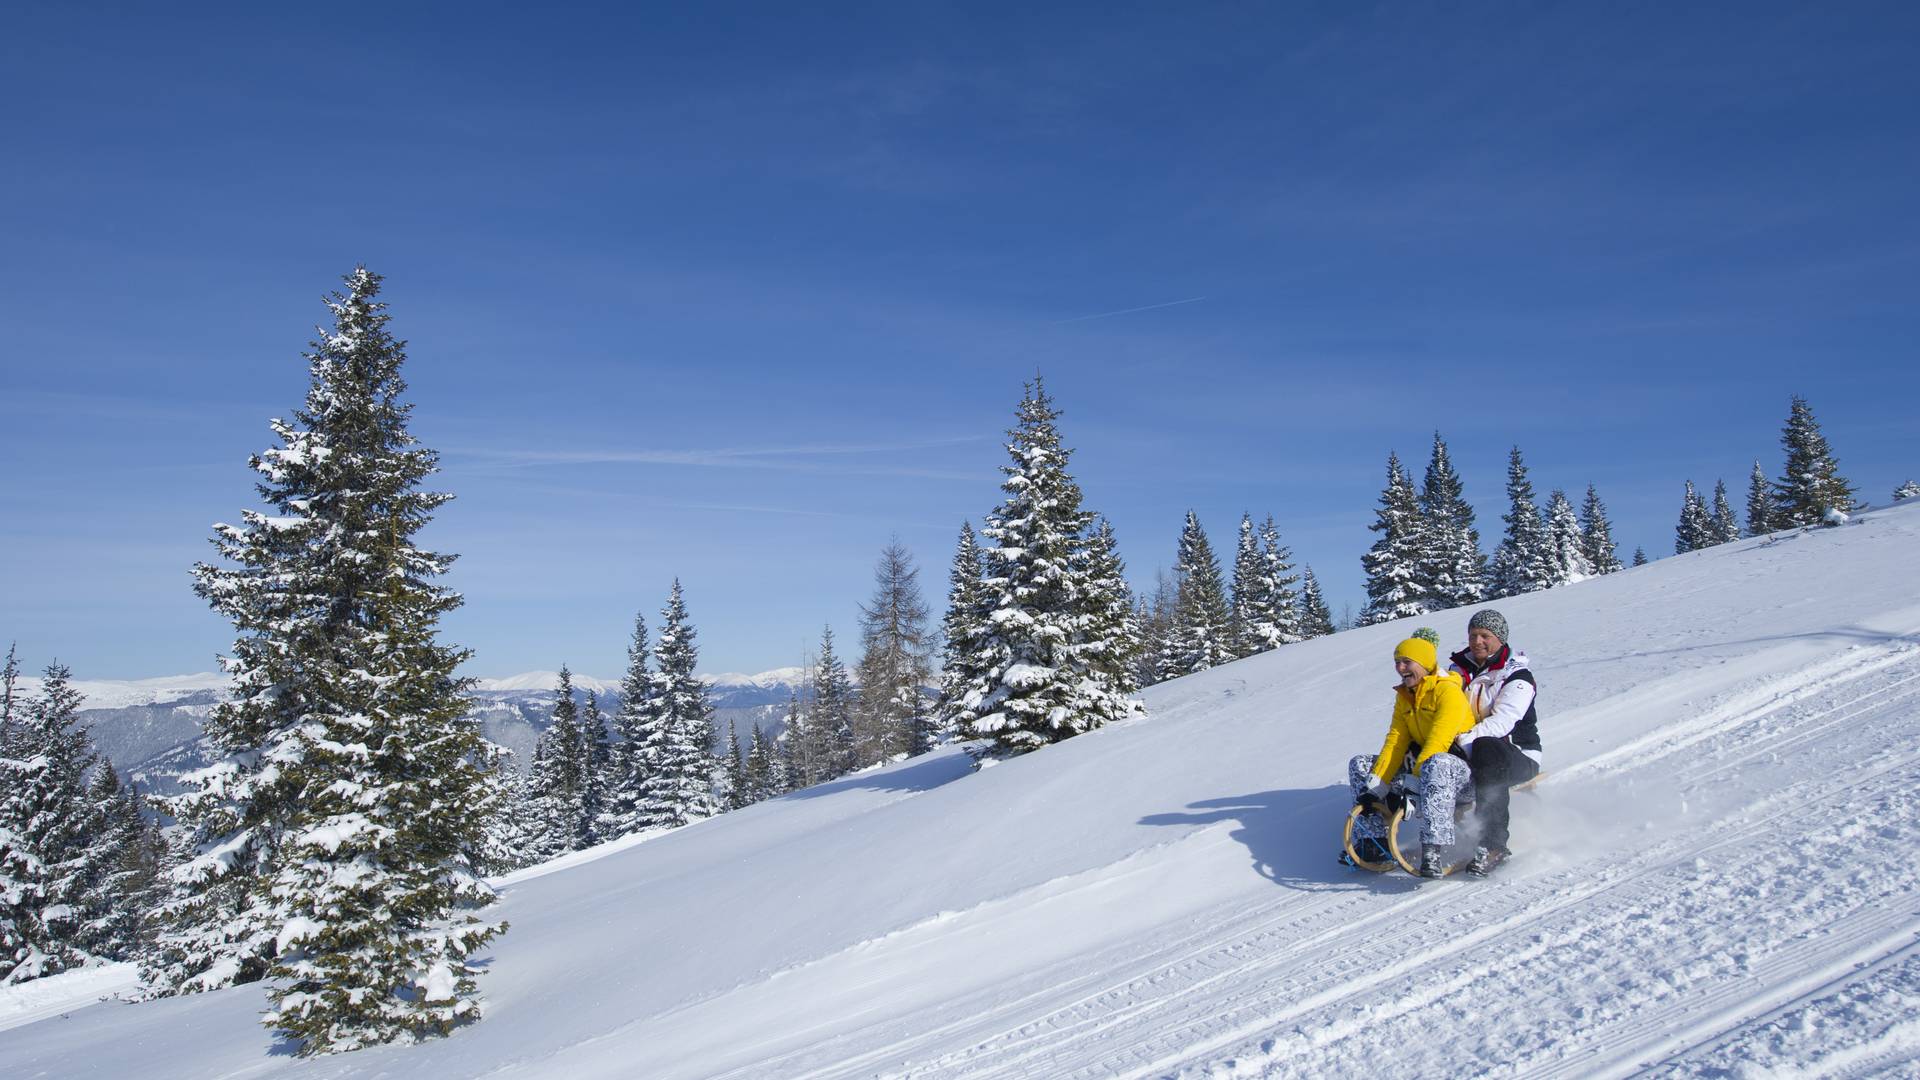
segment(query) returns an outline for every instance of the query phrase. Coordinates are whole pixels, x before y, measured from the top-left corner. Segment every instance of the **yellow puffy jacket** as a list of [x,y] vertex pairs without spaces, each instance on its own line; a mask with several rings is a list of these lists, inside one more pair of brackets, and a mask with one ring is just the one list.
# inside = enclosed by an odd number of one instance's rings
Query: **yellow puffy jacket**
[[1412,772],[1417,776],[1427,760],[1436,754],[1446,752],[1458,736],[1472,728],[1476,720],[1457,676],[1451,672],[1426,677],[1412,690],[1396,686],[1396,701],[1390,729],[1372,770],[1383,782],[1391,781],[1399,772],[1409,751],[1418,748]]

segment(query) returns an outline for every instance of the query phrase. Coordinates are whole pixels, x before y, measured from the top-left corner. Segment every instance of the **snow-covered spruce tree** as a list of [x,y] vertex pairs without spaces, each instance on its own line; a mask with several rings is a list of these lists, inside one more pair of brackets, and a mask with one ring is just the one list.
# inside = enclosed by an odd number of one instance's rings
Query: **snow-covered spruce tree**
[[941,625],[941,666],[938,695],[933,709],[935,726],[940,740],[961,737],[974,717],[964,700],[968,688],[985,675],[973,666],[975,658],[982,653],[988,631],[980,549],[970,522],[963,522],[950,570],[947,606]]
[[1555,489],[1550,495],[1547,517],[1551,563],[1556,584],[1565,584],[1584,580],[1594,575],[1594,568],[1585,551],[1584,537],[1574,510],[1563,490]]
[[22,702],[18,690],[19,669],[17,659],[17,644],[10,644],[5,660],[0,663],[0,758],[25,757],[26,753],[20,752],[18,743],[19,729],[16,717],[16,704]]
[[1717,480],[1712,502],[1710,520],[1712,538],[1714,544],[1722,544],[1740,539],[1741,533],[1738,521],[1728,499],[1727,489],[1724,480]]
[[1772,487],[1760,462],[1756,459],[1752,467],[1747,498],[1746,521],[1747,536],[1760,536],[1775,531],[1778,514],[1775,507]]
[[744,775],[749,803],[761,801],[783,794],[782,770],[776,758],[773,747],[757,722],[753,727],[746,755]]
[[12,739],[17,757],[6,759],[0,774],[0,868],[0,910],[11,927],[3,936],[19,938],[11,963],[0,957],[1,982],[17,983],[57,973],[87,961],[89,904],[108,869],[109,856],[104,847],[107,817],[88,795],[87,773],[97,762],[86,727],[78,717],[82,695],[72,686],[69,669],[56,663],[47,668],[39,693],[26,700]]
[[1134,620],[1139,643],[1133,666],[1133,677],[1128,685],[1135,689],[1163,681],[1162,664],[1171,640],[1178,595],[1176,583],[1163,569],[1156,569],[1154,588],[1150,595],[1142,596],[1136,600]]
[[781,732],[776,741],[778,753],[775,761],[776,781],[782,793],[799,790],[811,783],[808,767],[808,734],[805,730],[805,721],[798,694],[791,692]]
[[88,787],[87,799],[101,816],[100,832],[94,844],[102,869],[87,897],[84,919],[79,936],[90,953],[120,962],[135,959],[145,948],[148,918],[161,899],[160,872],[166,849],[157,823],[145,814],[145,801],[132,783],[122,784],[111,762],[102,758]]
[[1362,558],[1368,602],[1359,619],[1360,625],[1372,625],[1432,611],[1427,584],[1420,578],[1425,534],[1418,498],[1409,477],[1395,453],[1389,453],[1387,484],[1381,495],[1375,522],[1367,527],[1381,535]]
[[1631,565],[1636,567],[1648,564],[1649,560],[1642,547],[1637,546],[1632,557]]
[[1219,563],[1195,513],[1190,510],[1186,515],[1174,565],[1177,592],[1171,630],[1162,656],[1161,673],[1163,678],[1177,678],[1235,660],[1234,637],[1226,587]]
[[1901,501],[1912,498],[1920,497],[1920,483],[1910,479],[1902,484],[1893,491],[1892,496],[1893,501]]
[[608,790],[599,830],[604,837],[614,838],[639,829],[640,807],[651,766],[645,752],[659,719],[653,679],[648,669],[650,650],[644,617],[637,615],[628,650],[628,664],[621,683],[620,708],[612,723],[617,740],[610,746]]
[[1299,596],[1295,586],[1301,578],[1293,572],[1292,554],[1289,548],[1282,544],[1273,516],[1269,513],[1260,528],[1262,570],[1266,580],[1265,591],[1271,605],[1268,621],[1256,627],[1256,632],[1275,647],[1301,641]]
[[856,696],[850,676],[834,649],[834,636],[830,626],[824,628],[819,658],[816,665],[811,706],[808,712],[808,731],[815,741],[814,750],[819,775],[814,782],[839,778],[853,771],[858,765],[853,724]]
[[741,809],[751,804],[746,777],[746,763],[738,735],[736,722],[729,720],[727,747],[722,756],[722,772],[724,779],[724,789],[720,794],[721,805],[728,811]]
[[921,595],[912,555],[895,537],[882,552],[875,568],[875,589],[871,603],[860,607],[862,652],[858,665],[860,693],[854,716],[855,761],[861,767],[931,750],[936,740],[935,721],[925,691],[933,682],[932,659],[933,641],[928,622],[930,612]]
[[146,973],[158,992],[203,990],[273,974],[278,980],[265,1021],[299,1039],[306,1054],[440,1032],[479,1014],[471,952],[505,928],[475,916],[494,897],[470,865],[498,793],[456,668],[467,652],[437,643],[437,622],[462,599],[435,582],[453,559],[414,547],[413,538],[450,495],[419,489],[438,461],[410,435],[401,373],[405,347],[388,333],[379,277],[361,268],[327,302],[335,320],[307,353],[311,382],[304,406],[271,426],[281,443],[250,459],[267,512],[246,510],[242,526],[217,525],[214,544],[228,565],[197,565],[195,590],[236,627],[230,700],[215,707],[203,726],[223,758],[185,779],[193,789],[168,807],[192,834],[193,854],[177,871],[158,956]]
[[1299,606],[1300,631],[1303,640],[1329,635],[1335,632],[1333,619],[1317,579],[1311,567],[1303,567],[1301,596]]
[[1078,653],[1083,664],[1105,677],[1120,693],[1131,694],[1139,688],[1137,677],[1142,640],[1134,614],[1133,599],[1111,522],[1101,517],[1089,533],[1075,571],[1086,582],[1087,602],[1081,625],[1083,644]]
[[1486,598],[1487,559],[1480,550],[1473,509],[1463,496],[1463,483],[1449,460],[1448,448],[1436,430],[1430,462],[1425,474],[1419,500],[1421,533],[1417,577],[1426,591],[1425,602],[1428,610],[1440,610],[1477,604]]
[[1838,464],[1805,398],[1795,394],[1781,440],[1786,452],[1783,474],[1775,483],[1776,528],[1791,528],[1823,524],[1828,510],[1849,511],[1855,509],[1854,488],[1838,473]]
[[1589,484],[1580,513],[1579,524],[1582,550],[1594,574],[1612,574],[1623,568],[1617,554],[1617,546],[1611,536],[1611,524],[1604,504],[1598,495],[1595,485]]
[[1138,709],[1085,634],[1091,618],[1097,621],[1098,593],[1080,575],[1093,514],[1081,508],[1082,493],[1067,469],[1071,452],[1062,444],[1056,422],[1060,415],[1038,379],[1024,391],[1007,447],[1012,463],[1003,467],[1003,500],[990,514],[982,533],[992,544],[983,550],[988,631],[973,662],[979,674],[964,696],[972,716],[967,735],[993,740],[987,754],[1002,756],[1024,753],[1135,714]]
[[642,750],[651,767],[642,792],[639,822],[645,828],[676,827],[710,816],[715,812],[712,712],[705,684],[696,677],[697,653],[694,628],[689,621],[681,585],[676,578],[662,614],[661,629],[655,651],[659,669],[653,676],[659,721]]
[[539,758],[544,767],[538,772],[542,783],[542,808],[549,840],[543,847],[558,852],[576,850],[587,845],[583,841],[587,779],[585,744],[569,668],[563,663],[560,669],[549,724],[540,741]]
[[579,819],[575,839],[576,848],[584,848],[611,838],[614,834],[603,828],[612,784],[610,734],[595,691],[589,689],[580,716],[580,756],[583,768]]
[[1491,598],[1514,596],[1550,587],[1554,582],[1549,540],[1519,448],[1511,449],[1506,490],[1509,500],[1509,511],[1503,517],[1506,527],[1505,536],[1490,566]]
[[1704,500],[1688,479],[1685,484],[1683,503],[1676,528],[1675,554],[1682,554],[1712,546],[1715,542],[1711,515]]
[[1245,657],[1272,647],[1254,628],[1262,621],[1260,616],[1271,611],[1271,600],[1266,593],[1266,584],[1257,536],[1250,513],[1244,513],[1239,527],[1233,573],[1230,613],[1230,638],[1234,655]]

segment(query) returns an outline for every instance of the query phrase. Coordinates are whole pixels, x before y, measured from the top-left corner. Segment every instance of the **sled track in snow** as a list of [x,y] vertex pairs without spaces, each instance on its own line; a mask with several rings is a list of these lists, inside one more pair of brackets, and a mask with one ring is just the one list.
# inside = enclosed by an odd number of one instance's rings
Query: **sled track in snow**
[[[1907,747],[1920,699],[1920,650],[1903,640],[1828,664],[1813,677],[1736,692],[1698,717],[1551,779],[1547,800],[1630,787],[1637,767],[1681,753],[1695,758],[1677,769],[1689,829],[1624,833],[1574,866],[1513,864],[1494,880],[1377,886],[1310,894],[1275,889],[1273,901],[1184,920],[1151,952],[1117,949],[1083,956],[946,1005],[936,1014],[893,1018],[729,1075],[1015,1077],[1335,1075],[1367,1072],[1383,1046],[1394,1046],[1396,1066],[1423,1075],[1463,1069],[1495,1075],[1558,1077],[1675,1073],[1698,1047],[1749,1038],[1766,1017],[1842,987],[1860,966],[1920,971],[1887,961],[1909,949],[1920,930],[1920,874],[1904,856],[1920,833],[1920,748]],[[1920,1053],[1920,1032],[1884,1039],[1863,1061]],[[1434,1041],[1435,1009],[1473,1022]],[[1528,1015],[1503,1015],[1502,1002],[1529,1000]],[[1663,962],[1645,965],[1649,938]]]

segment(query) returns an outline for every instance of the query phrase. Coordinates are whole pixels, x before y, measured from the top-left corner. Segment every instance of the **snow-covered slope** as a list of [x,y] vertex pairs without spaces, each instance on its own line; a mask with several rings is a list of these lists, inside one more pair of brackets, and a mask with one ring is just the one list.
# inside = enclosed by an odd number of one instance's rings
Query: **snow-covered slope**
[[[447,1040],[304,1062],[257,1025],[259,987],[137,1005],[97,1004],[0,1033],[0,1076],[804,1077],[1412,1075],[1738,1075],[1745,1064],[1848,1075],[1920,1069],[1920,864],[1911,856],[1920,835],[1920,506],[1895,506],[1837,528],[1745,541],[1500,605],[1539,672],[1549,779],[1515,801],[1515,860],[1493,879],[1425,882],[1335,866],[1347,756],[1377,747],[1389,705],[1390,649],[1412,623],[1370,628],[1294,646],[1148,690],[1149,715],[974,774],[953,751],[906,763],[504,881],[502,914],[513,922],[486,975],[487,1019]],[[1466,611],[1421,619],[1460,639]]]

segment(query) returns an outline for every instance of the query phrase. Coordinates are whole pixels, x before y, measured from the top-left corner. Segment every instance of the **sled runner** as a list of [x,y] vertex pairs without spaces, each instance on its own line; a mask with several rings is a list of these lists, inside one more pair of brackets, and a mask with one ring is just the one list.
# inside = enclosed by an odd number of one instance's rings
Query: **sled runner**
[[[1386,841],[1393,860],[1371,861],[1360,858],[1354,846],[1354,828],[1360,817],[1366,810],[1356,804],[1350,811],[1345,824],[1343,839],[1347,855],[1354,866],[1377,872],[1385,872],[1398,868],[1414,876],[1419,876],[1417,857],[1419,853],[1416,845],[1411,859],[1402,851],[1398,841],[1399,826],[1407,816],[1405,805],[1396,809],[1386,821]],[[1449,861],[1440,876],[1444,877],[1465,868],[1472,860],[1473,850],[1467,847],[1459,858]],[[1532,789],[1547,776],[1543,771],[1526,782],[1512,787],[1510,791],[1519,792]],[[1464,816],[1464,807],[1455,807],[1456,817]]]

